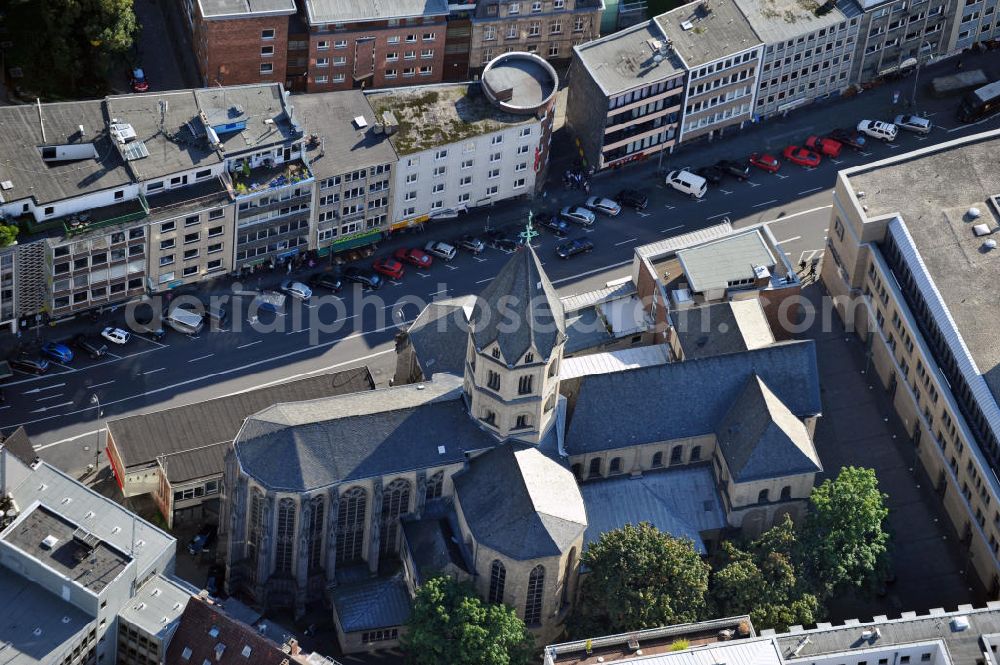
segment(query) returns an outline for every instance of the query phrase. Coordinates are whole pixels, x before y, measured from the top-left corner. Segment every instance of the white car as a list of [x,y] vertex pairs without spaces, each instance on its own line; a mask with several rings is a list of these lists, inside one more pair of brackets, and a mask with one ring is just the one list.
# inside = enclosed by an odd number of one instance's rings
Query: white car
[[124,345],[129,341],[131,337],[130,333],[119,328],[109,326],[103,329],[101,333],[102,337],[110,342],[120,345]]
[[914,132],[920,134],[928,134],[932,128],[932,123],[924,117],[911,115],[897,115],[894,120],[894,124],[899,128]]
[[566,207],[561,210],[560,215],[567,221],[584,226],[590,226],[594,224],[596,220],[594,213],[586,208],[581,206],[574,206],[570,207]]
[[898,131],[896,126],[890,123],[874,120],[863,120],[857,124],[857,131],[871,137],[880,139],[889,142],[895,141]]
[[589,197],[584,205],[592,211],[600,212],[612,216],[617,216],[621,211],[621,206],[613,200],[599,197]]
[[425,245],[424,250],[425,252],[447,261],[450,261],[455,258],[457,251],[455,247],[447,243],[440,241],[430,241]]
[[308,301],[312,295],[312,290],[303,283],[296,281],[289,280],[282,283],[280,290],[295,299],[303,301]]

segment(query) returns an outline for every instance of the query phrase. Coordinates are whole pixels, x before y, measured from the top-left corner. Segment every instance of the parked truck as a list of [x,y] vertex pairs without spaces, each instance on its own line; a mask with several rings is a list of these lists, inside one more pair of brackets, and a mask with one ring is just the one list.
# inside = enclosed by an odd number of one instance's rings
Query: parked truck
[[973,90],[989,83],[989,79],[981,69],[958,72],[952,75],[937,77],[931,80],[930,86],[931,94],[938,98],[961,94]]

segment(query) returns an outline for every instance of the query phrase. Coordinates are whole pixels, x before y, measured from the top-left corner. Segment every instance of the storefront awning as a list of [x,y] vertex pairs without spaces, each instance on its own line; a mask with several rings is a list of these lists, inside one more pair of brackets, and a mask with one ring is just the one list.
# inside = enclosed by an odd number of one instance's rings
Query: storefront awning
[[337,252],[343,251],[371,244],[379,241],[382,237],[382,231],[369,231],[343,238],[330,244],[332,251]]
[[270,256],[262,256],[257,258],[249,260],[242,264],[243,267],[248,267],[258,265],[266,262],[270,260]]
[[430,219],[429,215],[424,215],[422,216],[394,223],[390,226],[390,230],[397,230],[414,226],[427,221]]

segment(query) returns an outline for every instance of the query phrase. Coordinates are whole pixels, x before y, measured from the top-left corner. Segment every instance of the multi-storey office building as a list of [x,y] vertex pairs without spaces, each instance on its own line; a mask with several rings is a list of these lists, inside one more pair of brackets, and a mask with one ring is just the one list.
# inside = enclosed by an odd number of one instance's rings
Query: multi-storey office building
[[753,102],[761,66],[762,42],[734,0],[714,0],[689,4],[658,16],[654,19],[689,72],[679,140],[686,141],[706,136],[710,139],[720,136],[727,127],[739,127],[752,118],[754,106]]
[[865,82],[916,65],[918,60],[947,54],[952,51],[955,37],[955,24],[958,4],[956,0],[919,0],[912,2],[901,0],[884,1],[860,0],[859,5],[863,12],[859,28],[858,45],[851,77],[856,82]]
[[998,0],[971,0],[959,3],[950,46],[952,51],[960,51],[968,48],[977,43],[1000,40],[1000,23],[997,19]]
[[368,93],[368,100],[400,159],[395,175],[393,228],[399,228],[517,196],[533,196],[547,166],[555,93],[559,84],[553,67],[536,55],[515,53],[497,58],[485,68],[481,83],[428,86],[388,92]]
[[602,0],[488,0],[478,3],[473,14],[469,64],[470,71],[479,72],[498,55],[514,51],[529,52],[553,61],[566,61],[572,58],[572,47],[600,36],[600,23],[604,5]]
[[838,96],[852,84],[850,76],[857,43],[861,12],[852,0],[828,3],[811,10],[793,0],[774,2],[759,0],[735,0],[764,44],[764,50],[754,112],[762,117],[785,112],[825,97]]
[[1000,349],[994,332],[997,328],[996,285],[1000,272],[994,238],[1000,224],[1000,172],[994,167],[1000,132],[990,131],[839,173],[822,279],[846,325],[865,340],[874,374],[891,396],[893,406],[912,436],[915,452],[931,479],[969,558],[969,567],[993,598],[1000,592],[1000,487],[996,476],[1000,463]]
[[598,169],[614,167],[673,148],[677,141],[682,108],[686,70],[655,21],[646,22],[575,47],[567,103],[567,121],[579,143],[579,149],[587,163]]

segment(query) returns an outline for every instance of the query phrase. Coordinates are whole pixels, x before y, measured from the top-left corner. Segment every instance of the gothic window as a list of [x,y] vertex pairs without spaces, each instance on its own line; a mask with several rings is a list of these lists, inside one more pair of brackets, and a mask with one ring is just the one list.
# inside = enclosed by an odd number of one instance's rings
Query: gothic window
[[563,607],[567,606],[571,600],[571,583],[573,570],[574,568],[576,551],[574,546],[570,551],[569,555],[567,559],[564,574],[561,602]]
[[782,487],[780,496],[781,500],[787,500],[791,499],[791,487],[789,486]]
[[325,506],[323,497],[318,496],[311,499],[311,505],[310,522],[308,526],[308,544],[309,548],[308,559],[308,564],[309,574],[316,574],[321,570],[322,560],[323,529],[325,513]]
[[545,571],[543,566],[538,565],[531,572],[529,576],[525,607],[524,621],[527,626],[538,626],[541,621]]
[[275,573],[280,574],[291,575],[295,533],[295,526],[296,508],[294,500],[288,498],[284,498],[279,501],[276,540]]
[[500,351],[498,347],[494,347],[492,350],[492,357],[495,359],[500,359],[501,355]]
[[524,361],[527,364],[534,362],[534,358],[533,353],[529,352],[525,354]]
[[679,445],[673,447],[671,451],[670,464],[678,464],[682,462],[683,447]]
[[652,465],[654,468],[663,467],[663,455],[662,451],[658,451],[660,452],[655,453],[652,459]]
[[692,450],[690,456],[690,461],[693,462],[701,460],[700,459],[701,446],[695,446]]
[[381,516],[381,528],[380,557],[396,553],[398,538],[398,518],[409,511],[410,484],[408,480],[400,478],[389,484],[384,491]]
[[533,376],[529,375],[519,377],[518,388],[518,395],[527,395],[532,393],[533,383]]
[[597,457],[590,460],[588,477],[595,477],[601,475],[601,459]]
[[496,427],[496,414],[492,411],[488,409],[484,409],[483,414],[481,418],[483,422]]
[[495,391],[500,391],[500,376],[498,373],[488,369],[487,378],[487,387]]
[[429,500],[440,497],[442,496],[443,488],[443,471],[439,471],[429,478],[426,485],[425,499]]
[[515,429],[522,429],[527,428],[531,426],[530,420],[530,416],[526,415],[518,415],[516,419]]
[[610,465],[609,472],[612,474],[620,474],[622,470],[622,457],[616,457],[611,460]]
[[250,565],[250,573],[251,581],[256,582],[258,563],[263,532],[264,494],[255,487],[252,492],[250,503],[250,520],[247,547],[247,555]]
[[769,499],[769,489],[764,489],[759,492],[758,499],[758,503],[767,503]]
[[494,604],[498,604],[503,602],[505,582],[505,567],[500,560],[493,560],[491,568],[490,584],[488,598],[488,602]]
[[336,563],[353,563],[361,560],[365,527],[367,493],[363,488],[355,487],[344,493],[340,500],[337,523],[338,527],[336,546]]

